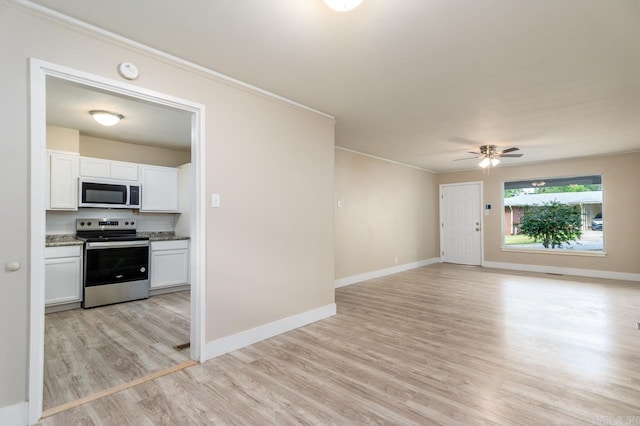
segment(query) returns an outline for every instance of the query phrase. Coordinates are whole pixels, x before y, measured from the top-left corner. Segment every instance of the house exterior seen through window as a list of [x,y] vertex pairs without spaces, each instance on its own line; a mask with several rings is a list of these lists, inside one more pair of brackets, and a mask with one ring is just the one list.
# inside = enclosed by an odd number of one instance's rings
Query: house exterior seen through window
[[503,248],[512,249],[551,251],[604,252],[604,227],[602,175],[585,176],[539,179],[504,182],[503,212],[504,216],[503,233]]

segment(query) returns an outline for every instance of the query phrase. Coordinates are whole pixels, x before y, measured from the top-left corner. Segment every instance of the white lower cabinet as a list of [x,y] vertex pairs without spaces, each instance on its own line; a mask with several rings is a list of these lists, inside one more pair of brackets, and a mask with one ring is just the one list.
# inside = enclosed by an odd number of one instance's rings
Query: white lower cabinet
[[150,275],[150,288],[153,289],[172,286],[189,284],[189,240],[172,240],[170,241],[151,241],[151,248]]
[[49,306],[82,301],[82,245],[76,245],[74,246],[50,247],[45,247],[45,305]]

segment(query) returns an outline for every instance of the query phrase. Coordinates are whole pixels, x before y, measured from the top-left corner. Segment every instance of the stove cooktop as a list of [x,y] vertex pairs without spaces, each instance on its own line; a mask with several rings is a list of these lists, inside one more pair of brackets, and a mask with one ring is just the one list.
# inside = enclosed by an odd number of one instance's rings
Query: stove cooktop
[[137,235],[135,218],[102,218],[98,219],[92,218],[76,219],[76,238],[86,242],[105,242],[132,241],[149,240],[149,238]]
[[76,238],[83,241],[88,242],[99,242],[122,241],[140,241],[149,240],[149,237],[139,236],[135,234],[123,235],[107,235],[87,236],[76,234]]

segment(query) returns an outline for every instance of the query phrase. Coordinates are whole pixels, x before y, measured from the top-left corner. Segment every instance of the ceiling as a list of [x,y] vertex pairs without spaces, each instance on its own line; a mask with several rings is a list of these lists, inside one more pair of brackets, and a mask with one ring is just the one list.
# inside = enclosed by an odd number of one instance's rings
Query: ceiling
[[[47,124],[76,129],[83,135],[186,151],[190,150],[191,138],[191,113],[157,104],[147,102],[69,82],[55,77],[48,77],[46,86],[47,112]],[[98,124],[88,112],[92,110],[105,110],[121,114],[125,117],[115,126],[107,127]]]
[[495,144],[501,149],[517,145],[523,158],[505,158],[500,166],[640,150],[640,2],[636,0],[401,0],[364,0],[360,8],[348,13],[332,12],[319,0],[183,0],[179,2],[151,0],[95,2],[83,0],[35,0],[36,3],[338,117],[335,145],[438,172],[475,168],[477,160],[455,161],[484,144]]

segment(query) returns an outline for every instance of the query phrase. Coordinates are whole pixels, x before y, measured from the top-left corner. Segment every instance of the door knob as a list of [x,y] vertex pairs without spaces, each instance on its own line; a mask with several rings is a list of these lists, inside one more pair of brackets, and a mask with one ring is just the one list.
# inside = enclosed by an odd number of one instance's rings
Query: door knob
[[19,262],[17,261],[10,261],[5,264],[5,269],[10,272],[13,272],[19,270],[21,266]]

